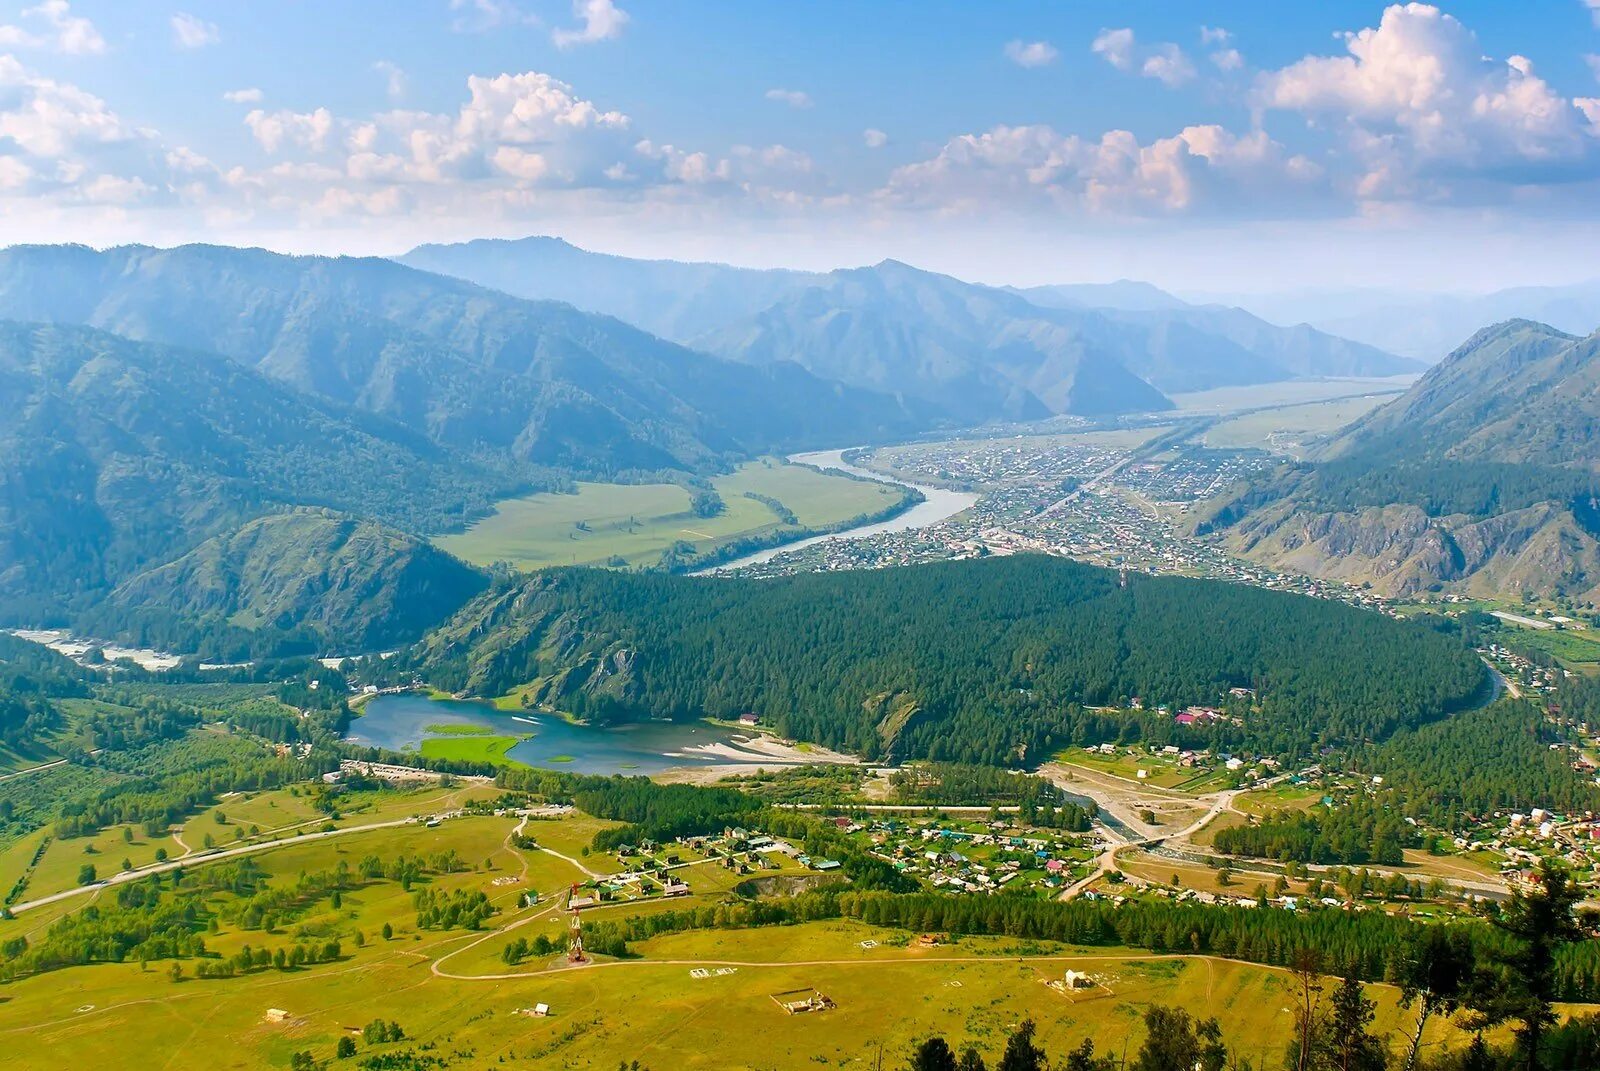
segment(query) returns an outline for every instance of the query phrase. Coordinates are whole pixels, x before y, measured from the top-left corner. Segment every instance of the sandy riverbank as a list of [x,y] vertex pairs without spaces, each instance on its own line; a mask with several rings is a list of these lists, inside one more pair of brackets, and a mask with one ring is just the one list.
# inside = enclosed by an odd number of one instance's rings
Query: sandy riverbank
[[858,765],[861,761],[854,756],[813,744],[799,744],[765,734],[757,734],[747,737],[736,737],[729,741],[684,748],[682,754],[728,760],[706,765],[672,767],[654,778],[665,783],[712,784],[730,777],[770,772],[801,765]]

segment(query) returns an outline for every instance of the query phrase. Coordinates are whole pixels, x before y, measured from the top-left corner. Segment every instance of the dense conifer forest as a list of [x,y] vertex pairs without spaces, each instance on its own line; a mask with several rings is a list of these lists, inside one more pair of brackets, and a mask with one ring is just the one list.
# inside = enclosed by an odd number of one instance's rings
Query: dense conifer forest
[[[495,696],[535,681],[528,698],[598,721],[756,714],[783,733],[876,758],[914,758],[1025,766],[1065,746],[1144,738],[1198,745],[1247,746],[1265,753],[1305,758],[1324,746],[1356,746],[1472,705],[1485,685],[1484,669],[1460,637],[1333,603],[1221,582],[1131,575],[1040,555],[841,574],[817,574],[762,581],[559,570],[499,585],[470,605],[392,672],[419,671],[441,687]],[[1172,714],[1191,703],[1223,708],[1226,716],[1195,727],[1175,726]],[[1091,708],[1127,708],[1137,698],[1145,714]]]

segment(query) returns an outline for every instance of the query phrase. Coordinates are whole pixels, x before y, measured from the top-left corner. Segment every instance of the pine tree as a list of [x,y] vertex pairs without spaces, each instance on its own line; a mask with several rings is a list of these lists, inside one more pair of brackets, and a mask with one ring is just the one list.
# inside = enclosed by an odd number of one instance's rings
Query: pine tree
[[928,1039],[919,1046],[912,1059],[910,1066],[911,1071],[957,1071],[956,1056],[943,1037],[934,1036]]

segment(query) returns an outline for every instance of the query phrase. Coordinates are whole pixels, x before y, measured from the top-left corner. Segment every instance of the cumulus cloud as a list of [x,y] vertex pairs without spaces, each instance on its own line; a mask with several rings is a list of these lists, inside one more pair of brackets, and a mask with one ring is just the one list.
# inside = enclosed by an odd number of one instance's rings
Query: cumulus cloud
[[407,74],[400,66],[390,60],[378,60],[373,65],[373,69],[384,76],[387,94],[391,100],[398,100],[404,96],[407,88]]
[[1037,68],[1053,64],[1059,57],[1059,50],[1046,41],[1024,42],[1020,40],[1012,40],[1006,44],[1004,51],[1005,57],[1018,66],[1025,68]]
[[1155,79],[1170,87],[1178,86],[1192,79],[1196,73],[1193,65],[1181,48],[1175,44],[1163,43],[1147,47],[1140,46],[1133,31],[1128,28],[1102,30],[1091,43],[1091,51],[1099,55],[1118,70],[1138,73],[1142,76]]
[[227,102],[238,104],[249,104],[260,103],[264,98],[263,90],[255,87],[250,87],[223,92],[222,99]]
[[281,148],[291,145],[317,151],[326,147],[334,122],[331,112],[325,108],[318,108],[310,112],[299,113],[288,110],[269,112],[259,109],[251,110],[245,117],[244,122],[262,148],[269,153],[277,153]]
[[181,49],[196,49],[205,47],[221,42],[221,33],[219,27],[213,23],[207,22],[189,13],[180,12],[173,15],[170,20],[174,44]]
[[809,94],[803,91],[781,88],[773,88],[766,91],[764,95],[767,100],[782,103],[794,108],[801,109],[810,108],[813,102]]
[[889,138],[886,132],[875,128],[868,128],[863,131],[863,142],[868,148],[875,149],[881,148],[888,144]]
[[1285,68],[1260,74],[1253,93],[1258,109],[1297,113],[1315,124],[1331,124],[1342,138],[1342,149],[1362,169],[1353,182],[1358,195],[1365,198],[1449,197],[1474,178],[1513,184],[1557,172],[1592,171],[1600,145],[1582,103],[1564,97],[1538,75],[1528,58],[1513,55],[1502,61],[1486,57],[1474,34],[1455,18],[1430,5],[1415,3],[1388,7],[1377,27],[1343,35],[1345,56],[1308,56]]
[[557,47],[564,48],[612,39],[620,35],[629,18],[628,14],[615,6],[614,0],[573,0],[573,14],[582,24],[576,29],[555,29],[551,36]]
[[71,14],[68,0],[45,0],[38,5],[23,9],[21,16],[22,25],[0,25],[0,47],[44,49],[72,55],[90,55],[104,53],[107,44],[97,29],[89,19]]
[[1102,30],[1091,44],[1091,51],[1101,56],[1114,67],[1120,70],[1132,70],[1134,63],[1135,34],[1128,28]]
[[1142,144],[1130,131],[1110,131],[1097,140],[1061,134],[1048,126],[999,126],[983,133],[952,138],[934,158],[897,169],[881,192],[883,198],[898,205],[960,210],[1004,203],[1017,207],[1035,206],[1091,215],[1162,215],[1205,210],[1220,212],[1256,210],[1269,201],[1300,196],[1323,179],[1321,169],[1303,156],[1291,155],[1261,131],[1238,136],[1216,125],[1189,126],[1174,136]]
[[0,55],[0,147],[0,194],[21,199],[35,211],[52,202],[68,204],[125,205],[150,199],[167,188],[174,165],[150,133],[125,122],[99,96],[31,70],[11,55]]

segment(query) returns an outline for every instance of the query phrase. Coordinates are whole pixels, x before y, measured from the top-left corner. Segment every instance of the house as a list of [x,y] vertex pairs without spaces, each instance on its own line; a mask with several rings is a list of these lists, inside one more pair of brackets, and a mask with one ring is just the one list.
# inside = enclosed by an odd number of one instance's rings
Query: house
[[754,727],[759,725],[760,720],[759,716],[753,713],[745,713],[740,716],[738,720],[740,725],[750,727]]

